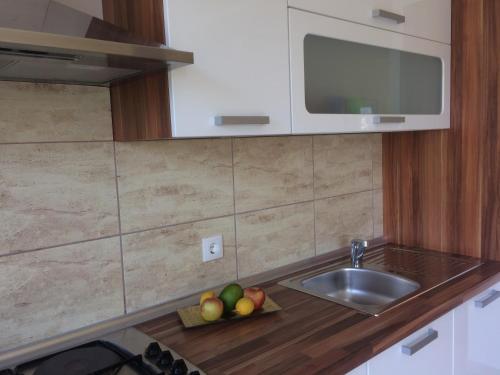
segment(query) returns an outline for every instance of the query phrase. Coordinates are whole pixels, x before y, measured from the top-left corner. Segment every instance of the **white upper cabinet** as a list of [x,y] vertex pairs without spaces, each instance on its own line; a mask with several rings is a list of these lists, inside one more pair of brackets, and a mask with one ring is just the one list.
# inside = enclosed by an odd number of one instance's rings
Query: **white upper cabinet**
[[456,309],[454,319],[455,341],[455,375],[496,375],[500,374],[500,326],[499,322],[500,316],[500,282],[495,287],[490,288]]
[[168,44],[178,49],[185,49],[194,52],[194,64],[170,72],[170,90],[173,137],[204,137],[291,134],[289,80],[287,0],[219,0],[215,1],[201,0],[166,0],[165,12]]
[[451,312],[436,320],[427,326],[419,330],[405,339],[371,359],[368,363],[368,375],[387,375],[391,374],[418,375],[452,375],[453,320],[453,313]]
[[289,9],[292,129],[293,134],[376,132],[450,128],[450,45],[432,41],[294,9]]
[[[165,0],[166,33],[169,45],[194,52],[194,64],[170,72],[170,98],[172,133],[174,138],[335,133],[380,132],[439,129],[450,128],[450,44],[450,0],[287,0]],[[372,17],[374,9],[379,16]]]
[[449,44],[451,43],[451,0],[288,0],[289,6],[325,15],[402,33]]

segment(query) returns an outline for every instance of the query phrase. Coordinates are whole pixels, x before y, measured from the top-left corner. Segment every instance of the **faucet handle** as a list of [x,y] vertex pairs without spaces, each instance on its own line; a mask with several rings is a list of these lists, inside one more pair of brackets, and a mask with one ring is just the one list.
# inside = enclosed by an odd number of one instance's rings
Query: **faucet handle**
[[367,240],[359,239],[355,239],[351,240],[351,245],[352,247],[363,248],[367,248],[369,243],[368,242]]

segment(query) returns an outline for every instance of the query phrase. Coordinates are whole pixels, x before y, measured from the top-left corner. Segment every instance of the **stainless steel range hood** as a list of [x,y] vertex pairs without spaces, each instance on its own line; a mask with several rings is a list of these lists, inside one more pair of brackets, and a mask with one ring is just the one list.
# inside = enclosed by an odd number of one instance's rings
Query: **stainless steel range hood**
[[179,51],[146,42],[115,26],[52,0],[0,0],[0,80],[29,81],[107,86],[114,82],[127,78],[172,67],[193,63],[193,54],[189,52]]

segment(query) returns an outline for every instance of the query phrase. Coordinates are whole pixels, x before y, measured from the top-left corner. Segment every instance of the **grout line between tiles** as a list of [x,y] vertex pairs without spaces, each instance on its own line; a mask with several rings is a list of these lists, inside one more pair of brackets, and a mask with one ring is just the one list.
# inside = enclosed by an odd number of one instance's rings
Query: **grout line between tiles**
[[56,248],[89,242],[106,239],[117,237],[121,238],[126,235],[136,234],[155,230],[159,230],[177,226],[197,223],[205,221],[231,217],[234,216],[236,221],[236,215],[249,214],[272,209],[282,208],[299,204],[312,203],[316,201],[319,201],[362,193],[372,192],[374,190],[363,190],[361,191],[356,191],[343,194],[296,202],[251,210],[235,213],[222,215],[214,217],[210,217],[184,222],[182,222],[154,227],[132,231],[126,232],[121,232],[111,235],[93,238],[77,241],[42,247],[34,249],[15,251],[4,254],[0,254],[0,258],[2,257],[20,254],[28,253]]
[[284,207],[290,206],[298,204],[309,203],[316,201],[321,201],[329,199],[342,197],[351,195],[356,194],[365,193],[373,191],[373,189],[368,189],[366,190],[362,190],[339,194],[338,195],[328,196],[319,198],[300,201],[283,204],[279,205],[266,207],[239,212],[235,213],[238,215],[243,214],[253,213],[266,210]]
[[[292,79],[291,60],[291,56],[289,54],[287,57],[288,79],[288,95],[289,111],[290,133],[289,135],[294,135],[293,132],[294,120],[292,107],[293,109],[292,98],[292,89],[291,85]],[[290,28],[290,17],[288,16],[289,12],[287,12],[286,23],[287,21],[287,47],[289,52],[290,50],[290,41],[291,37]]]
[[238,250],[238,239],[237,235],[236,212],[236,199],[235,194],[236,196],[235,185],[235,178],[234,155],[234,138],[231,138],[231,152],[232,166],[232,170],[233,204],[233,211],[234,231],[235,249],[236,271],[236,279],[239,280],[239,271]]
[[101,240],[115,238],[121,236],[117,232],[116,234],[105,236],[76,241],[53,245],[49,246],[39,247],[39,248],[23,250],[13,251],[9,253],[0,254],[0,258],[4,257],[9,256],[24,254],[40,251],[57,248],[74,245]]
[[47,15],[48,17],[50,6],[52,5],[51,2],[47,2],[47,8],[46,6],[45,11],[42,25],[46,25]]
[[126,299],[125,273],[124,264],[123,249],[122,234],[121,221],[120,200],[119,195],[118,174],[116,152],[116,144],[117,143],[113,142],[113,150],[115,173],[115,181],[117,204],[118,223],[119,233],[119,238],[120,250],[122,278],[123,302],[124,310],[124,314],[128,313],[127,312]]
[[372,149],[371,158],[371,167],[372,171],[371,175],[372,194],[372,207],[371,211],[372,221],[372,236],[374,239],[375,235],[375,195],[374,190],[375,192],[374,179],[374,175],[375,171],[374,164],[374,153]]
[[180,225],[192,224],[209,220],[211,220],[246,214],[250,214],[263,211],[291,206],[300,204],[311,203],[315,201],[320,201],[347,196],[355,194],[367,193],[374,191],[371,189],[363,190],[346,193],[333,196],[329,196],[320,198],[301,201],[266,207],[238,212],[236,212],[233,214],[228,214],[212,217],[210,217],[194,220],[172,224],[165,225],[132,231],[127,232],[123,232],[122,235],[127,235],[140,233],[154,230],[158,230],[172,227]]
[[204,221],[220,219],[230,217],[235,215],[233,214],[226,214],[224,215],[217,216],[213,217],[210,217],[194,220],[172,224],[163,225],[149,228],[136,230],[127,232],[122,232],[122,236],[137,234],[150,231],[165,229],[177,226],[184,225],[199,223]]
[[316,227],[316,201],[315,174],[315,162],[314,145],[314,141],[315,137],[311,135],[312,151],[312,168],[313,176],[312,174],[313,190],[313,219],[314,241],[314,251],[315,257],[317,254],[317,248]]

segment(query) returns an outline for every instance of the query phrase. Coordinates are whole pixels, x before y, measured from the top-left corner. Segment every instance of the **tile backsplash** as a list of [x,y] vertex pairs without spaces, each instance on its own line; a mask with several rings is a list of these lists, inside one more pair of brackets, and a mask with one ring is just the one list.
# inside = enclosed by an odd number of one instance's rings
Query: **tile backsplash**
[[[109,94],[106,88],[23,83],[0,82],[0,290],[0,351],[169,301],[220,284],[268,270],[346,246],[353,237],[378,237],[382,235],[381,134],[301,136],[113,143]],[[207,263],[201,261],[201,239],[222,233],[224,241],[224,258]]]

